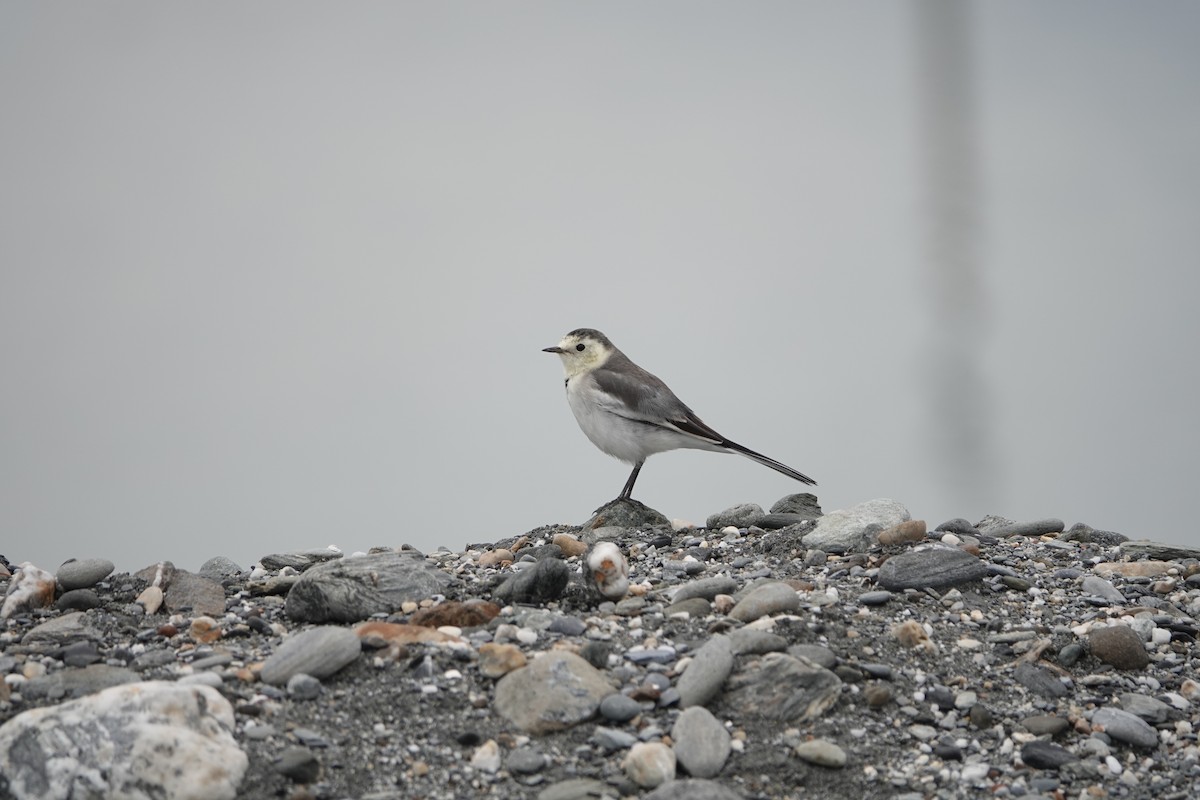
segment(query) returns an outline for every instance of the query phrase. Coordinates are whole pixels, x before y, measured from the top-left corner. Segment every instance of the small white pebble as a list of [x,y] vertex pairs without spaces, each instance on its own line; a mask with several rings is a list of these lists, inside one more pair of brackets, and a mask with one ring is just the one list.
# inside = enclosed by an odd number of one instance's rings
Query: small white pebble
[[953,533],[947,533],[942,536],[941,542],[948,545],[955,546],[962,543],[962,539]]
[[1119,775],[1124,771],[1119,761],[1113,755],[1108,755],[1105,759],[1105,763],[1112,775]]
[[738,535],[741,531],[735,526],[730,525],[723,528],[719,531],[723,535]]
[[692,522],[682,519],[671,519],[671,526],[674,531],[677,531],[694,528],[695,527]]
[[962,638],[957,641],[958,647],[965,650],[973,650],[978,648],[982,645],[981,641],[971,638]]
[[538,638],[537,632],[528,628],[521,628],[516,631],[515,639],[523,644],[532,644],[536,642]]

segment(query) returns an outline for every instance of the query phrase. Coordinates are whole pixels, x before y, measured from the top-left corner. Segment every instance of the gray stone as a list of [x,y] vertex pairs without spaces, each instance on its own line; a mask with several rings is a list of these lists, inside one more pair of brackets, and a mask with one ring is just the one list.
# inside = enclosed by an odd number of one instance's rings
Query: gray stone
[[278,772],[294,782],[306,784],[315,782],[320,776],[321,766],[317,757],[308,747],[298,746],[290,746],[283,751],[276,761],[275,767]]
[[696,651],[690,663],[677,680],[676,687],[680,695],[680,705],[684,708],[706,704],[718,693],[732,669],[733,663],[732,645],[729,638],[720,634],[713,636]]
[[1159,724],[1167,721],[1170,711],[1170,706],[1155,698],[1143,695],[1130,693],[1124,693],[1118,696],[1122,709],[1152,724]]
[[641,529],[647,527],[670,525],[670,520],[659,512],[638,501],[617,499],[609,502],[597,509],[592,517],[580,527],[587,529],[597,529],[605,527],[634,528]]
[[1047,769],[1056,770],[1069,763],[1080,760],[1079,758],[1066,749],[1045,740],[1035,740],[1025,744],[1021,750],[1021,759],[1026,765],[1039,769]]
[[332,675],[356,659],[361,651],[361,641],[353,630],[334,626],[320,626],[294,634],[287,638],[264,663],[259,677],[265,684],[284,685],[295,675],[303,673],[319,679]]
[[540,656],[524,667],[508,673],[496,684],[493,706],[495,711],[525,732],[539,734],[565,729],[594,716],[603,698],[612,693],[614,687],[599,671],[579,656],[566,651],[551,651]]
[[1069,720],[1055,715],[1036,715],[1023,719],[1021,723],[1029,733],[1040,736],[1045,735],[1055,736],[1067,730],[1070,726]]
[[321,693],[321,683],[319,679],[306,673],[301,672],[293,675],[286,681],[286,686],[289,697],[299,700],[309,700],[316,699]]
[[963,550],[941,545],[931,545],[917,547],[889,558],[880,568],[877,580],[880,585],[889,590],[929,588],[942,588],[983,579],[987,574],[987,565],[977,557]]
[[1154,542],[1149,540],[1131,540],[1120,544],[1121,553],[1132,556],[1144,556],[1151,560],[1162,560],[1167,561],[1189,559],[1200,559],[1200,547],[1193,547],[1181,545],[1172,545]]
[[679,602],[674,603],[666,608],[663,612],[668,616],[676,614],[686,613],[691,617],[704,617],[712,612],[711,602],[702,597],[692,597]]
[[1082,578],[1081,589],[1086,594],[1102,598],[1114,604],[1123,605],[1126,601],[1124,595],[1109,581],[1094,575],[1089,575]]
[[1114,740],[1145,748],[1151,748],[1157,746],[1159,740],[1156,731],[1143,719],[1127,711],[1105,707],[1096,711],[1091,720],[1093,727],[1101,727],[1108,736]]
[[1045,697],[1056,698],[1068,696],[1069,691],[1057,675],[1042,667],[1027,663],[1019,664],[1014,673],[1015,679],[1033,693]]
[[638,742],[638,738],[630,732],[603,726],[595,726],[590,740],[609,753],[630,748]]
[[843,768],[847,762],[847,755],[841,747],[824,739],[813,739],[798,744],[794,749],[795,754],[804,761],[829,768]]
[[528,775],[538,773],[546,766],[547,760],[545,755],[534,747],[524,746],[514,749],[505,760],[505,765],[511,772],[522,775]]
[[836,654],[826,646],[811,644],[796,644],[787,648],[787,653],[793,657],[807,659],[816,665],[826,669],[833,669],[837,662],[838,658]]
[[1121,624],[1115,624],[1104,627],[1093,628],[1088,635],[1088,644],[1093,656],[1119,669],[1126,670],[1135,670],[1144,669],[1149,663],[1149,657],[1140,636],[1131,627]]
[[97,607],[100,603],[100,598],[93,589],[75,589],[63,593],[55,603],[55,609],[62,611],[83,611]]
[[770,582],[759,586],[750,591],[729,613],[730,618],[744,622],[750,622],[764,616],[794,611],[800,608],[800,599],[796,590],[786,583],[778,582]]
[[558,558],[548,557],[538,560],[533,567],[524,569],[511,576],[495,589],[494,596],[503,603],[544,603],[559,599],[569,583],[571,571],[566,562]]
[[974,525],[967,520],[962,518],[955,518],[942,523],[934,529],[938,532],[948,532],[963,535],[968,535],[975,536],[981,532]]
[[299,572],[303,572],[318,564],[341,559],[344,555],[339,551],[326,548],[298,552],[270,554],[262,557],[259,562],[264,569],[271,570],[277,570],[289,567]]
[[758,523],[765,513],[761,506],[753,503],[747,503],[734,506],[709,516],[706,522],[706,528],[717,530],[730,526],[741,528],[747,528]]
[[677,719],[672,729],[671,735],[678,765],[691,775],[700,778],[709,778],[719,774],[732,750],[731,737],[722,724],[706,709],[701,706],[694,706],[684,710]]
[[24,646],[59,646],[85,639],[99,642],[103,637],[103,633],[93,626],[91,617],[82,612],[70,612],[41,623],[24,634],[21,641]]
[[1097,530],[1083,523],[1077,523],[1058,537],[1066,541],[1099,545],[1105,547],[1110,547],[1118,545],[1129,540],[1127,536],[1111,531]]
[[787,649],[787,640],[780,635],[767,631],[759,630],[747,627],[733,630],[728,634],[735,655],[758,655],[770,652],[780,652]]
[[744,800],[744,796],[732,788],[715,781],[693,778],[671,781],[661,785],[649,794],[643,795],[642,800]]
[[625,722],[642,713],[642,708],[640,703],[632,698],[620,693],[613,693],[603,698],[599,705],[600,713],[605,719],[616,722]]
[[194,615],[203,615],[219,617],[225,613],[225,592],[220,583],[193,573],[177,569],[173,573],[164,595],[164,604],[171,613],[189,612]]
[[792,513],[767,513],[757,520],[756,525],[765,530],[777,530],[811,522],[805,515]]
[[698,597],[711,601],[719,594],[732,594],[737,590],[738,584],[731,576],[721,575],[691,581],[680,587],[673,595],[672,602],[677,603]]
[[378,613],[389,614],[399,610],[405,601],[417,602],[443,592],[454,580],[446,573],[426,566],[424,559],[395,552],[386,552],[328,562],[311,568],[301,575],[289,592],[285,604],[285,612],[292,619],[311,622],[354,622]]
[[208,559],[200,568],[197,574],[219,583],[229,578],[241,575],[244,571],[237,563],[226,557],[219,556]]
[[605,783],[591,778],[574,778],[552,784],[539,792],[536,800],[595,800],[614,796]]
[[87,697],[21,713],[0,727],[0,771],[7,780],[9,793],[18,800],[77,797],[102,798],[204,798],[234,800],[249,760],[233,738],[234,712],[228,700],[211,687],[160,682],[145,682],[113,687]]
[[739,672],[731,676],[722,701],[741,713],[789,723],[806,722],[818,718],[834,704],[840,695],[842,682],[833,672],[782,653],[771,653],[748,664]]
[[815,520],[823,515],[816,495],[808,492],[789,494],[777,501],[768,511],[772,514],[794,514],[799,515],[806,519]]
[[48,673],[31,679],[21,684],[22,693],[30,700],[61,697],[76,698],[92,694],[111,687],[140,681],[137,673],[129,669],[103,664],[91,664],[85,667],[76,669],[66,669]]
[[1002,538],[1017,536],[1039,536],[1063,531],[1065,526],[1062,520],[1050,518],[1030,522],[1001,524],[986,526],[982,525],[978,526],[981,532],[995,537]]
[[864,502],[847,509],[834,511],[821,517],[812,531],[803,536],[804,547],[818,549],[828,552],[864,552],[875,543],[878,533],[912,517],[902,504],[886,499],[877,499]]
[[892,599],[893,593],[886,590],[877,590],[864,593],[858,597],[858,602],[866,606],[870,606],[883,605]]
[[111,561],[99,558],[71,559],[57,569],[56,578],[59,585],[64,591],[90,588],[101,582],[112,573],[115,567]]

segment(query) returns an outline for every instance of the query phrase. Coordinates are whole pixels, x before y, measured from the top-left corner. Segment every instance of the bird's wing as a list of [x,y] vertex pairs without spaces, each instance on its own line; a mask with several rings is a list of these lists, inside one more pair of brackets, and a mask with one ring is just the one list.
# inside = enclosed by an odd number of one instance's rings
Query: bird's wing
[[597,390],[596,402],[606,411],[625,418],[670,429],[718,444],[725,443],[725,438],[699,419],[691,409],[678,398],[662,380],[624,358],[617,369],[599,369],[592,374]]

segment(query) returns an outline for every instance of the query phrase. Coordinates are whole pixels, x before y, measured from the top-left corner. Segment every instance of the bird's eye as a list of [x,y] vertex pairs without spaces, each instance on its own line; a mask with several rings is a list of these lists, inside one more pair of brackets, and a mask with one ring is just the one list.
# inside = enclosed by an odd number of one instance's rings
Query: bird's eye
[[585,349],[585,345],[582,343],[578,343],[575,348],[576,350],[581,352]]

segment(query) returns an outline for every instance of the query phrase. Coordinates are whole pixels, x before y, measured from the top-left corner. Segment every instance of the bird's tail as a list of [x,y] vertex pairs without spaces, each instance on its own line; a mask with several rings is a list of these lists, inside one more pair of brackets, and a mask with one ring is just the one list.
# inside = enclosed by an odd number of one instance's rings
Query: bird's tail
[[806,484],[815,486],[817,484],[815,480],[792,468],[780,462],[752,450],[734,442],[726,440],[721,443],[728,449],[773,469],[789,477]]

